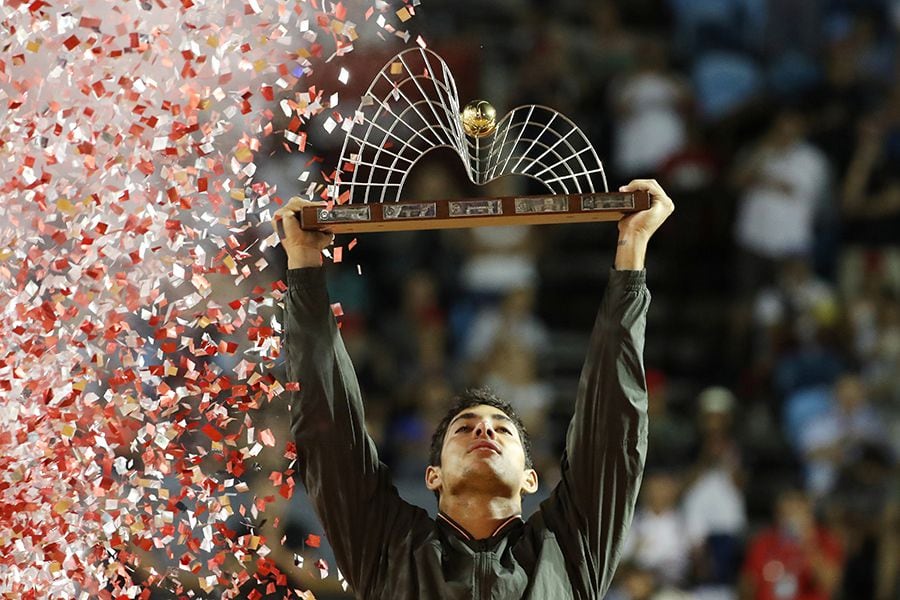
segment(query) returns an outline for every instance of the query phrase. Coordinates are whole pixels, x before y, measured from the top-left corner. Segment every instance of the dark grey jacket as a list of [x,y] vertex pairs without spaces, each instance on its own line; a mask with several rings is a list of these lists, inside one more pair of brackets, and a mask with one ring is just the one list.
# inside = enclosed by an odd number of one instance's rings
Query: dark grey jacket
[[402,501],[365,428],[363,403],[355,374],[332,315],[322,268],[289,270],[284,320],[288,377],[302,386],[291,398],[291,418],[299,459],[299,471],[332,546],[341,572],[359,598],[424,600],[587,599],[602,599],[610,584],[624,538],[631,521],[642,474],[647,444],[646,386],[642,359],[646,316],[650,298],[643,271],[612,271],[591,339],[576,398],[574,415],[568,430],[560,484],[526,522],[517,517],[504,524],[489,539],[475,540],[443,515],[434,521],[425,510]]

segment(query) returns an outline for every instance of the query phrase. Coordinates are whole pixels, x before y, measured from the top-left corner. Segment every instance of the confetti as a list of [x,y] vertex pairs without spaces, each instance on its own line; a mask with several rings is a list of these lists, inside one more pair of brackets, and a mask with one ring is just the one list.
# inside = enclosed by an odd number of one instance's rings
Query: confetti
[[[271,500],[256,496],[246,481],[254,460],[280,443],[280,434],[242,417],[284,392],[300,391],[299,381],[281,385],[270,372],[280,355],[279,333],[263,316],[286,288],[255,285],[272,270],[261,252],[277,242],[266,228],[276,190],[256,178],[266,135],[280,135],[300,153],[307,152],[307,126],[338,97],[307,82],[327,55],[343,56],[360,34],[353,23],[393,9],[336,5],[325,10],[287,0],[243,0],[228,11],[199,0],[141,2],[81,0],[55,12],[44,2],[0,6],[8,40],[0,67],[0,98],[6,111],[0,126],[0,159],[6,174],[0,182],[0,469],[0,501],[8,513],[0,524],[0,563],[4,592],[13,597],[148,597],[147,587],[160,587],[168,597],[199,589],[210,595],[235,597],[236,587],[252,577],[278,579],[277,570],[253,567],[275,542],[256,536],[239,536],[226,519],[259,517]],[[293,493],[293,477],[280,477],[277,492],[286,499]],[[292,123],[284,132],[277,131],[271,120],[279,109]],[[223,563],[236,557],[246,571],[225,570]],[[353,120],[326,113],[332,128]],[[337,81],[349,83],[351,72],[342,66]],[[318,171],[308,169],[297,178],[312,182]],[[131,576],[139,567],[146,574],[140,584]]]
[[[272,312],[287,289],[264,252],[278,242],[267,222],[281,201],[276,188],[261,178],[271,136],[309,164],[294,177],[315,189],[327,182],[321,157],[310,154],[309,128],[350,128],[357,116],[341,116],[334,86],[350,82],[351,70],[341,65],[336,83],[314,80],[326,60],[340,61],[365,32],[353,22],[389,32],[384,15],[405,20],[395,6],[247,0],[216,4],[198,0],[166,1],[78,0],[57,11],[41,0],[0,6],[7,38],[0,66],[0,100],[5,111],[0,124],[0,160],[8,173],[0,182],[0,501],[0,568],[3,591],[11,597],[136,598],[176,596],[240,597],[239,587],[254,577],[274,592],[284,577],[268,556],[276,541],[239,532],[268,518],[266,506],[293,495],[294,473],[281,467],[259,474],[268,491],[258,492],[254,471],[286,442],[280,429],[255,425],[253,412],[301,389],[300,382],[279,383],[280,331]],[[312,597],[304,591],[284,588],[284,597]],[[296,450],[289,442],[282,460],[296,461]],[[328,565],[315,565],[327,578]]]
[[259,432],[260,441],[266,446],[273,447],[275,446],[275,438],[273,434],[270,429],[266,429]]

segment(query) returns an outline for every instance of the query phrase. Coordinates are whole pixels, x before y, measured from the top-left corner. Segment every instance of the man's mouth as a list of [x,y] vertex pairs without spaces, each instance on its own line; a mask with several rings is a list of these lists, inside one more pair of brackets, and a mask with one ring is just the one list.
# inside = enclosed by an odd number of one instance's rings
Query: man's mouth
[[470,448],[469,452],[473,452],[477,450],[490,450],[500,455],[500,448],[495,444],[491,442],[483,441],[475,444]]

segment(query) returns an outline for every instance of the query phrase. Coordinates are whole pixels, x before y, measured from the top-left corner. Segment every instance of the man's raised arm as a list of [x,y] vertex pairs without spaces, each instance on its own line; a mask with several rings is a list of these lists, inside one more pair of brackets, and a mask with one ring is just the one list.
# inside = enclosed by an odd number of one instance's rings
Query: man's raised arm
[[644,260],[649,239],[674,209],[674,204],[654,180],[637,180],[619,189],[623,191],[647,190],[651,197],[651,207],[619,221],[619,239],[615,262],[592,334],[577,393],[574,415],[568,430],[560,484],[541,508],[548,527],[557,533],[567,560],[573,585],[584,588],[576,596],[602,598],[609,587],[623,541],[632,519],[646,456],[647,432],[647,399],[643,357],[645,327],[650,295],[645,284]]
[[287,290],[284,314],[284,330],[287,372],[290,381],[299,382],[300,390],[291,396],[291,424],[297,447],[300,475],[322,522],[342,572],[354,590],[363,595],[375,586],[377,577],[376,566],[381,564],[391,530],[408,531],[413,520],[427,518],[426,513],[403,502],[392,485],[387,469],[378,459],[376,448],[365,429],[363,404],[355,372],[338,331],[326,291],[321,252],[334,239],[331,234],[301,230],[295,213],[309,202],[293,199],[276,213],[274,223],[288,257]]

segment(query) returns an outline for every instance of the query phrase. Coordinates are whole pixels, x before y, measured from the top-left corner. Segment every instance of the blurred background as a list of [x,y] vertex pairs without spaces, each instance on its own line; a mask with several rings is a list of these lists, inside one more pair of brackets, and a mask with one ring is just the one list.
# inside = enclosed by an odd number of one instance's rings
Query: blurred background
[[[501,114],[522,103],[546,104],[573,119],[595,144],[613,188],[635,177],[656,177],[676,202],[676,212],[651,242],[647,268],[652,301],[645,354],[651,413],[648,465],[637,514],[611,598],[898,599],[900,488],[896,459],[900,444],[900,31],[900,2],[888,0],[607,0],[558,2],[430,0],[418,7],[416,27],[452,67],[463,101],[488,98]],[[368,426],[403,495],[435,512],[422,481],[429,439],[454,390],[486,384],[519,409],[533,436],[542,489],[525,503],[527,513],[552,489],[587,341],[614,254],[616,228],[601,224],[362,235],[350,258],[328,268],[332,300],[343,305],[342,330],[365,394]],[[404,193],[412,200],[543,192],[533,182],[508,178],[474,191],[452,152],[435,151],[414,168]],[[292,176],[304,169],[300,157],[276,151],[257,175],[282,191],[300,188]],[[360,91],[391,53],[382,47],[353,58]],[[320,532],[300,492],[290,504],[298,532]],[[341,138],[312,139],[333,165]],[[308,582],[318,598],[346,597]]]
[[[278,303],[285,258],[267,228],[270,201],[308,192],[338,161],[343,131],[328,134],[321,121],[338,113],[352,115],[370,79],[403,46],[421,38],[451,65],[463,102],[484,97],[502,114],[520,104],[545,104],[572,118],[594,143],[613,189],[635,177],[656,177],[675,201],[676,213],[653,238],[646,267],[652,297],[645,352],[650,413],[649,461],[634,523],[609,600],[896,600],[900,598],[900,0],[432,0],[372,5],[395,21],[369,20],[368,3],[229,3],[226,8],[189,1],[121,6],[101,25],[128,40],[127,51],[109,46],[101,33],[100,17],[78,20],[46,3],[9,2],[10,48],[33,34],[55,43],[31,40],[7,65],[0,59],[0,90],[10,95],[6,111],[28,102],[53,109],[30,122],[56,128],[55,96],[91,117],[95,107],[125,107],[114,118],[98,110],[98,132],[106,121],[124,123],[120,134],[94,137],[110,144],[125,140],[125,152],[104,162],[104,148],[83,144],[58,155],[104,168],[65,165],[75,189],[36,175],[33,156],[5,160],[4,205],[39,214],[36,234],[19,226],[13,209],[0,257],[5,286],[32,302],[34,313],[8,311],[7,356],[30,355],[0,368],[0,590],[11,572],[24,584],[66,579],[65,586],[89,581],[84,565],[97,566],[92,576],[128,597],[350,598],[302,486],[294,486],[294,459],[283,403],[274,401],[286,379],[278,361]],[[338,237],[344,260],[327,266],[331,301],[340,303],[342,333],[364,390],[369,431],[401,494],[435,514],[435,498],[424,489],[427,448],[435,426],[456,391],[486,384],[518,409],[532,436],[541,485],[524,503],[527,517],[559,480],[558,465],[587,341],[612,263],[617,232],[614,223],[363,235]],[[44,228],[43,185],[61,198],[92,198],[105,214],[99,236],[122,215],[122,232],[79,250],[115,275],[96,323],[71,319],[72,336],[50,336],[55,307],[67,306],[56,289],[91,291],[102,272],[28,266],[65,255],[65,236],[81,237],[73,215],[85,214],[85,232],[99,227],[87,199]],[[542,193],[531,180],[506,178],[476,190],[466,179],[457,156],[445,149],[430,153],[414,168],[403,193],[408,200]],[[134,60],[151,100],[128,91],[129,84],[107,79],[107,92],[92,61],[132,69],[114,54]],[[86,351],[84,383],[54,386],[50,379],[19,392],[43,368],[68,381],[76,363],[74,341],[99,339]],[[272,126],[247,129],[217,141],[236,156],[203,160],[230,123],[265,116]],[[292,152],[281,134],[302,111],[308,151]],[[160,250],[168,281],[144,277],[136,264]],[[279,102],[299,81],[316,107],[305,112]],[[90,81],[80,89],[54,81],[69,60]],[[48,144],[30,129],[8,129],[12,147]],[[279,30],[241,23],[241,14],[263,13]],[[38,74],[7,86],[5,70],[24,66]],[[173,120],[185,101],[185,126],[203,125],[194,138]],[[293,32],[280,59],[265,44]],[[346,6],[360,24],[360,38],[346,22]],[[208,32],[193,21],[225,19]],[[21,343],[20,329],[47,345]],[[134,130],[126,120],[153,114]],[[47,492],[54,485],[68,488],[60,497]],[[91,172],[113,180],[92,184]]]

